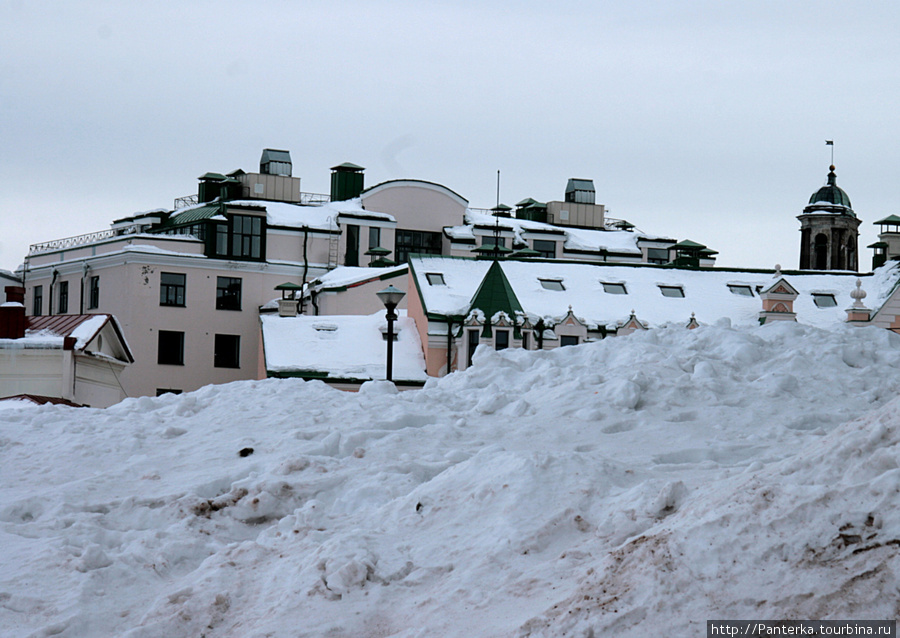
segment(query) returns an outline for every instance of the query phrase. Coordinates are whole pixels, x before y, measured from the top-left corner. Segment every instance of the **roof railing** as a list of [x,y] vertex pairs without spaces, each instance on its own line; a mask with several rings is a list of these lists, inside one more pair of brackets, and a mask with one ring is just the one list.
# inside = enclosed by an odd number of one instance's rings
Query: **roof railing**
[[63,250],[88,245],[106,239],[113,238],[121,233],[113,229],[109,229],[91,233],[30,245],[29,250],[29,256],[57,250]]

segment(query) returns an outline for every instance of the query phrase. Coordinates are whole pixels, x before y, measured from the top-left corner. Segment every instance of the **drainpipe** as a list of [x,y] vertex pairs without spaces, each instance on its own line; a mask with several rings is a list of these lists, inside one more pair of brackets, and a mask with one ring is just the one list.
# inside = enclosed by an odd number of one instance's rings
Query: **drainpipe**
[[[309,262],[308,261],[308,237],[309,229],[307,225],[304,229],[303,252],[304,266],[302,281],[302,286],[306,286]],[[301,289],[300,298],[300,305],[299,312],[302,316],[304,313],[304,308],[305,304],[304,297],[304,291]]]
[[48,292],[49,296],[48,305],[48,315],[54,315],[53,310],[54,288],[57,279],[59,275],[59,273],[55,268],[52,272],[51,282],[50,283]]
[[87,262],[85,260],[83,263],[83,274],[80,283],[80,314],[84,314],[85,308],[84,297],[85,285],[84,287],[85,280],[87,276],[91,269]]
[[447,325],[447,372],[448,376],[451,372],[452,358],[452,344],[453,340],[452,335],[452,320],[448,318]]

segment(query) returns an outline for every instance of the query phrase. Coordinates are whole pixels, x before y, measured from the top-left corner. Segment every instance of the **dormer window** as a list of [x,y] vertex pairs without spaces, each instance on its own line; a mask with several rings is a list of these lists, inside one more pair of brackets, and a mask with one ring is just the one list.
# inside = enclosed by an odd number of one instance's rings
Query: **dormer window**
[[659,289],[664,297],[677,298],[685,298],[683,287],[679,286],[663,285],[659,285]]
[[753,291],[749,285],[727,284],[728,288],[731,293],[735,295],[753,297]]
[[434,286],[442,286],[446,285],[444,278],[442,273],[426,273],[426,277],[429,285]]
[[835,298],[833,294],[819,293],[814,293],[812,294],[814,302],[817,307],[822,308],[836,307],[837,303]]
[[565,288],[563,284],[561,279],[539,279],[541,286],[545,289],[555,291],[565,291]]
[[624,283],[615,283],[601,282],[603,286],[605,293],[610,294],[616,294],[623,295],[628,294],[626,287]]

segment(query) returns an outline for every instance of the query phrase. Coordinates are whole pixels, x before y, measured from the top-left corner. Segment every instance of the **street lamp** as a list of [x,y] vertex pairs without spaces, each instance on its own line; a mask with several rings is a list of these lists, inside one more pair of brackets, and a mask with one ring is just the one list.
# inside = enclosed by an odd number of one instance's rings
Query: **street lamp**
[[386,379],[392,382],[392,371],[393,339],[394,335],[393,328],[393,322],[398,319],[395,309],[406,293],[390,285],[387,288],[376,293],[379,298],[387,309],[386,319],[388,328],[387,333],[387,350]]

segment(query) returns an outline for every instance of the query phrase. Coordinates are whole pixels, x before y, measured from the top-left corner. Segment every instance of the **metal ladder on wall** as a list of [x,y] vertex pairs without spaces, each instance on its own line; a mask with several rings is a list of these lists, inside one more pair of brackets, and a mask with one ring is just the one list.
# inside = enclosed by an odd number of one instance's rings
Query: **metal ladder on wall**
[[[338,264],[339,247],[340,233],[332,233],[329,237],[329,244],[327,269],[330,270],[335,268]],[[327,219],[329,229],[332,229],[333,218],[330,215]]]

